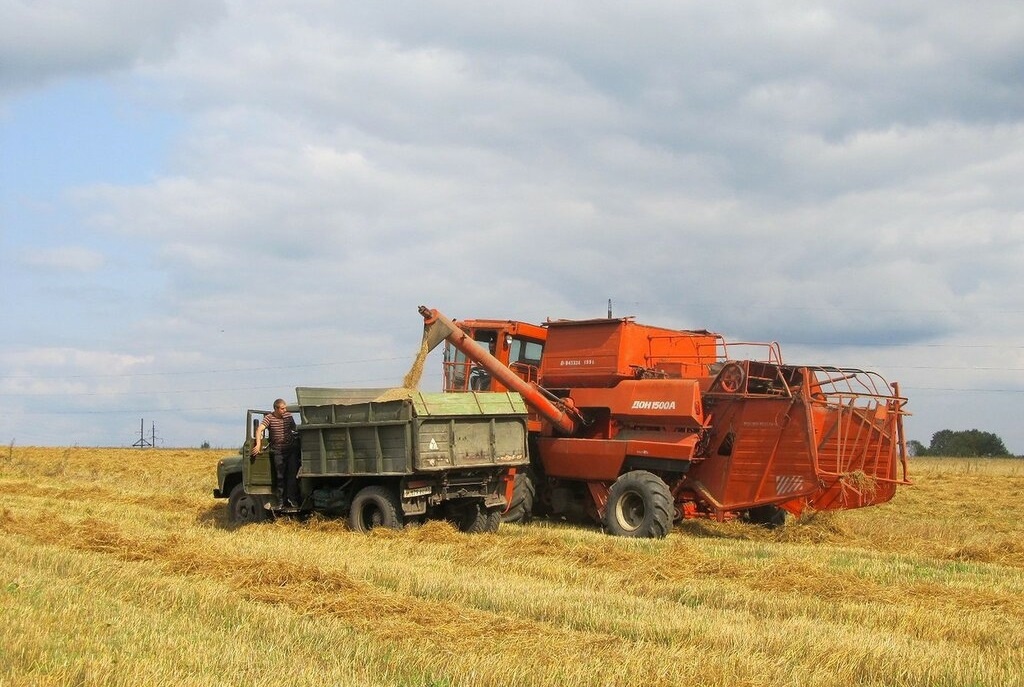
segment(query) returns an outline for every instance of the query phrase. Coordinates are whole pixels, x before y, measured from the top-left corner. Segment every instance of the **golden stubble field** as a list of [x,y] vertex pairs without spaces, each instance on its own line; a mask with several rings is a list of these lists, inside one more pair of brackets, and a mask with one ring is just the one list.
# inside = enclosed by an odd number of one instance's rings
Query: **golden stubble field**
[[891,504],[793,523],[775,532],[737,523],[687,522],[661,541],[632,541],[604,536],[599,531],[550,523],[503,527],[497,535],[463,535],[442,522],[366,536],[349,532],[340,521],[280,521],[232,529],[222,503],[211,498],[218,451],[4,447],[0,453],[0,685],[408,685],[412,686],[517,685],[1024,685],[1024,460],[917,459],[910,466],[917,485],[902,489]]

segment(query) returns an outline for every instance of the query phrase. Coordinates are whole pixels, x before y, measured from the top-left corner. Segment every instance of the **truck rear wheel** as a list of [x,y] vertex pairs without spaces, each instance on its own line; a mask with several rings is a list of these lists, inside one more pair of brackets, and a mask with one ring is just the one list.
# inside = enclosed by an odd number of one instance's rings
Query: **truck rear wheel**
[[493,533],[499,530],[502,519],[502,512],[500,508],[497,508],[487,511],[484,532]]
[[366,487],[358,491],[352,502],[348,520],[350,528],[355,531],[365,533],[376,527],[385,527],[393,529],[398,529],[402,527],[402,520],[400,504],[396,495],[392,490],[382,486],[375,485]]
[[509,507],[502,517],[504,522],[515,523],[526,523],[531,519],[536,495],[536,488],[532,472],[527,469],[521,472],[517,472],[514,477],[513,490],[511,501]]
[[269,513],[264,507],[264,501],[260,496],[248,494],[244,489],[243,484],[239,483],[233,487],[229,495],[228,504],[228,514],[230,522],[239,525],[266,520]]
[[452,503],[449,507],[448,518],[460,532],[472,534],[481,533],[487,531],[488,523],[488,512],[482,508],[481,503],[475,502]]
[[671,493],[665,482],[652,473],[641,470],[634,470],[621,475],[612,486],[609,491],[604,521],[607,531],[615,536],[657,538],[664,538],[670,529],[674,510]]

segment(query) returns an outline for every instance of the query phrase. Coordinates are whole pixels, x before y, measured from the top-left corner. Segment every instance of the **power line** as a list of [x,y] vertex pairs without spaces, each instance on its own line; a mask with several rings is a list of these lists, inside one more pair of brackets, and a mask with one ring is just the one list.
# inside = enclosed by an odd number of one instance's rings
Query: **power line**
[[[228,405],[197,407],[152,408],[107,409],[99,410],[19,411],[19,415],[43,416],[123,414],[156,413],[196,412],[217,411],[221,410],[238,411],[238,404]],[[1024,394],[1024,389],[945,387],[901,387],[901,392],[918,391],[930,391],[968,393]]]
[[123,378],[157,376],[174,376],[196,374],[212,374],[242,372],[250,372],[327,367],[341,365],[408,360],[408,357],[395,357],[305,364],[295,365],[271,366],[244,368],[226,368],[199,370],[156,372],[146,372],[107,374],[85,374],[63,375],[0,375],[0,380],[27,379],[66,379]]
[[[244,387],[224,387],[200,389],[191,389],[173,390],[159,389],[155,390],[76,392],[65,391],[39,392],[0,392],[0,397],[19,398],[37,398],[57,396],[64,397],[138,396],[222,393],[242,391],[261,391],[281,388],[289,385],[275,384],[262,386]],[[394,377],[350,380],[341,381],[330,386],[350,386],[358,384],[369,384],[373,383],[392,384],[396,382]]]
[[[154,377],[168,377],[200,374],[204,375],[245,372],[263,372],[267,371],[312,369],[346,365],[384,362],[407,361],[408,357],[395,357],[274,366],[267,366],[244,368],[214,368],[199,370],[105,374],[36,375],[0,375],[0,380],[38,380],[107,379],[124,379]],[[834,342],[780,342],[786,347],[796,346],[869,348],[878,347],[944,349],[1024,350],[1024,345],[1012,346],[989,344],[918,344],[896,343],[874,343],[838,344]],[[1024,371],[1024,368],[994,367],[973,366],[969,367],[923,366],[906,366],[887,364],[886,368],[952,371]],[[267,387],[246,387],[238,390],[265,388]]]
[[1024,393],[1024,389],[978,388],[939,387],[923,387],[901,386],[901,391],[932,391],[955,392],[982,393],[1014,393],[1012,394]]
[[[954,315],[968,314],[975,315],[989,315],[1024,314],[1024,309],[984,309],[966,305],[961,308],[935,308],[853,307],[841,305],[780,305],[757,302],[728,303],[720,301],[691,300],[678,306],[677,311],[683,311],[684,307],[704,308],[710,311],[739,311],[752,309],[777,311],[848,312],[918,314],[927,313],[942,313]],[[617,310],[621,311],[624,306],[630,307],[663,308],[665,303],[632,300],[621,301],[614,301]],[[808,282],[809,286],[819,284],[823,287],[827,285],[820,282]]]
[[238,411],[239,405],[199,407],[189,408],[182,407],[176,408],[146,408],[87,410],[38,411],[20,411],[20,415],[42,416],[87,415],[122,414],[155,413],[200,412],[226,410]]

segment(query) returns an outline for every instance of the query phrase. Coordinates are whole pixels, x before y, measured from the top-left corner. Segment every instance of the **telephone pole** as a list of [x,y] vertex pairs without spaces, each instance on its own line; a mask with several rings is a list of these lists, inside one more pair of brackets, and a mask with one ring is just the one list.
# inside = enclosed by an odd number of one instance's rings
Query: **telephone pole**
[[144,419],[140,419],[140,437],[132,446],[137,448],[154,447],[155,445],[155,421],[153,427],[152,441],[148,441],[145,436],[144,427]]

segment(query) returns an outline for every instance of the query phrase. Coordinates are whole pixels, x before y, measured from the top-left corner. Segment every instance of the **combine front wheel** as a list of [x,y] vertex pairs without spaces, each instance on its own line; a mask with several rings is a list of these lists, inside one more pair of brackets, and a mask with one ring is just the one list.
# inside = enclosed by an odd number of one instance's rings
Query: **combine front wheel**
[[671,493],[665,482],[655,475],[644,470],[636,470],[622,474],[609,490],[604,521],[607,531],[615,536],[657,538],[664,538],[672,525],[673,503]]

